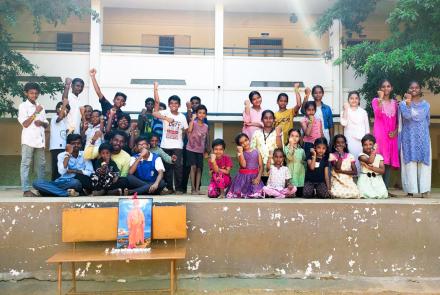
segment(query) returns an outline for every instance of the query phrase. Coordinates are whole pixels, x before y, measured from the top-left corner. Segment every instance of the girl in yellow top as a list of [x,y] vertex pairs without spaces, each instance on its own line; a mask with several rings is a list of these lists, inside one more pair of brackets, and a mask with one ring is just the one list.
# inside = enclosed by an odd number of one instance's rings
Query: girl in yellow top
[[[279,107],[279,111],[275,113],[275,127],[281,126],[283,133],[283,137],[285,141],[284,144],[286,144],[288,140],[288,132],[293,128],[293,124],[294,118],[298,113],[301,107],[301,98],[299,88],[300,83],[294,83],[294,90],[296,97],[296,104],[293,108],[287,109],[288,99],[288,95],[285,93],[280,93],[277,99],[277,103]],[[310,95],[310,89],[306,88],[305,92],[306,96]]]

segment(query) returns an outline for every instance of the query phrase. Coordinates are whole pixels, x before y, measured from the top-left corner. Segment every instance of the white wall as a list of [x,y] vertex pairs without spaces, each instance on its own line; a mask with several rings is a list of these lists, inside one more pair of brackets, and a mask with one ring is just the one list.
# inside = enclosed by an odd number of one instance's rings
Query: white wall
[[[59,77],[63,80],[67,77],[81,77],[85,82],[85,86],[83,100],[84,105],[88,103],[88,81],[89,59],[89,52],[70,52],[48,51],[21,51],[22,54],[34,64],[37,65],[36,72],[39,75]],[[40,96],[39,99],[40,103],[44,106],[46,110],[54,110],[57,102],[61,100],[62,96],[62,92],[55,95],[54,99],[51,99],[49,95]],[[22,98],[14,98],[17,108]]]
[[332,106],[333,100],[331,85],[331,62],[326,63],[322,58],[303,58],[249,57],[225,57],[224,63],[225,87],[224,112],[243,112],[244,101],[248,96],[249,92],[253,90],[258,90],[261,94],[263,98],[263,108],[277,110],[276,99],[280,92],[286,92],[289,96],[289,107],[295,105],[295,96],[292,88],[265,88],[256,89],[250,87],[251,81],[303,81],[305,86],[311,87],[317,84],[323,86],[325,91],[324,102]]
[[[118,90],[128,95],[125,111],[141,111],[146,97],[153,96],[153,85],[134,85],[130,84],[131,79],[182,79],[186,81],[186,86],[159,86],[159,93],[162,101],[166,103],[169,96],[176,94],[182,98],[182,106],[181,110],[185,111],[185,102],[192,96],[196,95],[201,97],[209,112],[216,113],[241,113],[243,109],[243,103],[251,90],[259,90],[263,97],[263,107],[277,111],[276,98],[280,92],[287,92],[291,98],[290,107],[294,104],[294,95],[291,88],[250,88],[251,81],[303,81],[306,86],[322,85],[326,92],[324,100],[329,105],[333,106],[333,98],[331,86],[331,62],[326,63],[322,58],[230,57],[224,57],[224,102],[214,101],[214,94],[217,86],[214,82],[214,56],[181,56],[111,53],[102,53],[100,59],[100,66],[97,77],[103,93],[111,101]],[[51,76],[60,76],[64,81],[65,77],[79,77],[85,80],[86,86],[84,93],[84,104],[88,103],[96,108],[100,108],[98,98],[94,95],[88,99],[89,69],[89,57],[87,53],[69,52],[24,52],[24,55],[39,67],[36,73]],[[55,101],[43,96],[40,101],[48,109],[54,109],[56,103],[61,97],[61,92]],[[228,121],[233,120],[240,121],[241,117],[227,116],[216,119]]]

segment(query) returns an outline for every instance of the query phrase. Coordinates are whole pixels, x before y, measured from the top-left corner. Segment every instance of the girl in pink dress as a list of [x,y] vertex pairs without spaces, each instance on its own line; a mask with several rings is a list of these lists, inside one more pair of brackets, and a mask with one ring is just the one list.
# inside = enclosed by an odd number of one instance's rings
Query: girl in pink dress
[[372,102],[372,106],[375,118],[374,123],[374,135],[376,139],[378,147],[377,153],[383,156],[385,168],[384,181],[387,187],[389,186],[391,168],[398,169],[400,166],[398,148],[398,140],[397,136],[398,130],[398,102],[390,96],[393,89],[391,83],[387,80],[382,80],[378,93],[378,97],[374,98]]
[[321,120],[315,116],[316,110],[316,103],[313,101],[308,101],[304,104],[305,116],[300,120],[302,130],[304,135],[303,138],[304,146],[304,150],[307,158],[309,157],[311,148],[313,148],[315,140],[319,138],[324,137],[323,128],[323,124]]
[[[245,109],[243,113],[243,127],[242,132],[246,134],[251,141],[253,135],[256,130],[261,130],[263,126],[261,119],[263,110],[261,107],[262,99],[260,93],[257,91],[252,91],[249,95],[249,100],[245,100]],[[252,108],[251,106],[252,103]]]

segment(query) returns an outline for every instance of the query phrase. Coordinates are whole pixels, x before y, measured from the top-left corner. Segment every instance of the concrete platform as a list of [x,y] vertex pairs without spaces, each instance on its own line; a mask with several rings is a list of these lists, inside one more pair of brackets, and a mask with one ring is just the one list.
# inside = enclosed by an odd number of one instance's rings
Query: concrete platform
[[[187,260],[177,265],[181,278],[206,278],[213,277],[307,279],[317,278],[322,280],[357,277],[408,278],[440,278],[440,199],[438,194],[434,194],[429,198],[392,198],[385,200],[317,200],[295,199],[276,200],[272,199],[256,200],[212,200],[202,196],[162,196],[153,198],[156,203],[182,203],[187,205],[189,238],[183,242],[187,247]],[[55,266],[45,264],[45,260],[55,252],[70,246],[61,243],[61,212],[63,208],[116,207],[118,196],[66,198],[23,198],[18,191],[3,189],[0,194],[0,280],[17,280],[27,278],[35,278],[41,280],[55,280]],[[132,279],[147,278],[161,279],[166,275],[168,269],[161,263],[88,263],[76,266],[78,275],[81,280],[113,281],[120,278]],[[115,243],[106,243],[103,247],[113,248]],[[169,241],[164,241],[165,247],[174,244]],[[70,278],[67,271],[63,277]]]

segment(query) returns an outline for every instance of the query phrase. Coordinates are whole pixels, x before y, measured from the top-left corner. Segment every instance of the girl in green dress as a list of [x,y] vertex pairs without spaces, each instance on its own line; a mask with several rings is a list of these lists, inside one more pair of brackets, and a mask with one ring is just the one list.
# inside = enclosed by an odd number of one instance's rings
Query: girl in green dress
[[286,156],[287,166],[289,170],[292,177],[289,181],[297,188],[296,197],[302,197],[303,188],[304,184],[305,172],[305,152],[301,145],[301,134],[299,130],[295,129],[291,129],[288,133],[288,141],[284,148],[284,152]]

